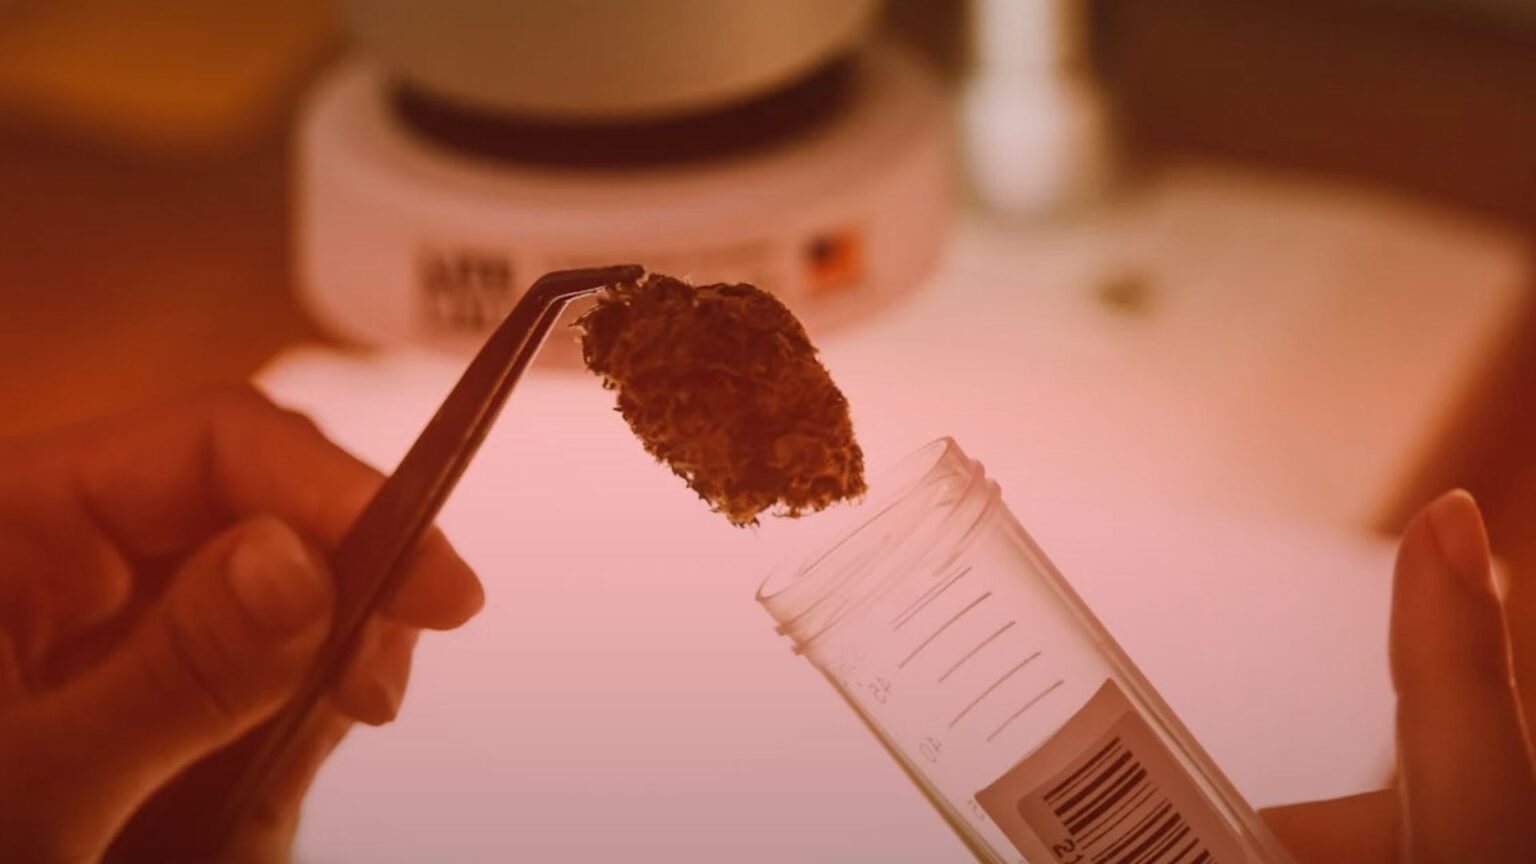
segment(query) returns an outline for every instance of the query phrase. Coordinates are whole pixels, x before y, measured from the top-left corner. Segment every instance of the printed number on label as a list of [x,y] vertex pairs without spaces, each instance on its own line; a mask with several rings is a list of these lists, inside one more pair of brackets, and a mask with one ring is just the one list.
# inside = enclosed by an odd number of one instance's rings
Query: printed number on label
[[870,692],[875,701],[880,704],[886,704],[889,700],[892,688],[892,683],[888,680],[882,677],[876,677],[875,681],[869,685]]
[[937,763],[942,749],[942,742],[932,736],[928,736],[918,747],[920,753],[929,763]]
[[1070,838],[1052,845],[1051,850],[1053,854],[1061,864],[1078,864],[1085,860],[1083,855],[1079,852],[1077,842],[1073,839]]

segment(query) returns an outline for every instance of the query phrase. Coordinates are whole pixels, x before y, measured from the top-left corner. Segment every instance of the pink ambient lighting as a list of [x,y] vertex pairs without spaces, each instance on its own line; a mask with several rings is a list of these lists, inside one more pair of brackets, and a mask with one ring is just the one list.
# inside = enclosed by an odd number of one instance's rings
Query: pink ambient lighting
[[[852,404],[855,427],[874,472],[935,437],[952,436],[1000,482],[1010,507],[1255,807],[1380,787],[1391,769],[1391,698],[1384,653],[1391,542],[1366,533],[1372,513],[1477,364],[1465,351],[1423,337],[1426,320],[1445,333],[1493,338],[1519,284],[1486,267],[1477,290],[1443,292],[1460,248],[1475,259],[1485,240],[1420,244],[1440,228],[1405,216],[1372,234],[1373,201],[1196,171],[1173,179],[1125,222],[1055,236],[1002,234],[984,225],[969,225],[927,291],[881,317],[822,342],[824,361]],[[524,381],[445,511],[441,524],[487,583],[487,611],[460,633],[424,637],[404,711],[395,726],[355,733],[318,781],[300,842],[307,860],[588,862],[621,856],[629,862],[967,861],[969,854],[823,679],[792,653],[752,595],[805,522],[734,530],[643,453],[592,376],[539,368]],[[378,465],[390,467],[458,376],[460,359],[403,352],[367,357],[311,352],[284,357],[263,379],[277,399],[312,413],[336,439]],[[1096,290],[1131,259],[1149,281],[1152,301],[1143,317],[1103,307]],[[1267,271],[1221,252],[1264,229],[1284,235],[1290,259]],[[1338,235],[1355,248],[1398,250],[1395,263],[1328,245]],[[1274,290],[1233,290],[1243,273]],[[1371,321],[1367,343],[1341,316]],[[1354,428],[1375,430],[1364,455]]]

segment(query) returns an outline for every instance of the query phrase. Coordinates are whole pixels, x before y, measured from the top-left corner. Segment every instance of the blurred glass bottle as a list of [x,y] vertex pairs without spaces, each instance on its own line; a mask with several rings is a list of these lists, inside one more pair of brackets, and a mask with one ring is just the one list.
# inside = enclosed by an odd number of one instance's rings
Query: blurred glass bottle
[[974,193],[984,205],[1002,214],[1041,217],[1068,213],[1094,201],[1105,191],[1113,168],[1107,103],[1087,61],[1087,9],[1084,0],[973,0],[970,11],[973,64],[962,98],[965,156]]

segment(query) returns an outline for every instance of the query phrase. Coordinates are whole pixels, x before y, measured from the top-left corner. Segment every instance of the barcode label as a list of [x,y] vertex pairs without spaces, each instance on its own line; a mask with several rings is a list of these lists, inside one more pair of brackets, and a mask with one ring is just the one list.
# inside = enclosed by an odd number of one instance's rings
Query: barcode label
[[[1041,797],[1052,819],[1066,829],[1067,838],[1053,845],[1053,854],[1064,860],[1106,862],[1145,862],[1149,864],[1216,864],[1211,854],[1138,758],[1119,736],[1112,738],[1088,763]],[[1026,820],[1036,814],[1024,813]]]
[[1025,856],[1063,864],[1241,864],[1248,860],[1235,836],[1115,684],[1109,681],[1052,739],[976,797],[982,807]]

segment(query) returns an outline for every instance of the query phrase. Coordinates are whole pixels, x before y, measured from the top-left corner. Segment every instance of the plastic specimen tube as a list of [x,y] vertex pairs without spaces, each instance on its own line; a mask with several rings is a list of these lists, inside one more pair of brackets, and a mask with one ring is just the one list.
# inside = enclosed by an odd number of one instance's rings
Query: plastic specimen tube
[[797,650],[826,675],[980,861],[1035,864],[1133,861],[1148,864],[1291,864],[1290,857],[1004,505],[997,484],[950,439],[942,439],[918,451],[874,483],[852,530],[769,577],[758,598]]

